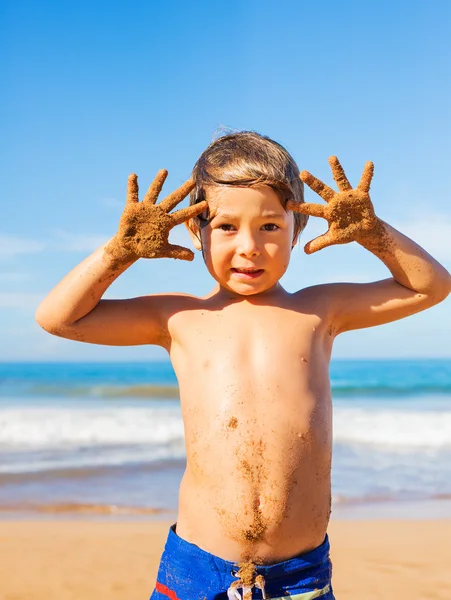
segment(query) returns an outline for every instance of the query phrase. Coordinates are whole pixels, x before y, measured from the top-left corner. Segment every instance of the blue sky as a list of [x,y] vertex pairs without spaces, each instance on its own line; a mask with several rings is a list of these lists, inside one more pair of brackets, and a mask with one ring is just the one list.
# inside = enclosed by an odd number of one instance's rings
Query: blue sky
[[[451,152],[451,43],[450,39],[451,5],[447,0],[373,3],[288,0],[244,0],[181,2],[21,1],[5,0],[0,7],[0,43],[3,92],[0,97],[1,143],[0,300],[0,360],[143,360],[168,356],[157,347],[114,348],[81,344],[49,336],[33,320],[38,301],[74,266],[116,231],[123,204],[128,173],[137,172],[143,191],[161,167],[170,171],[163,191],[169,192],[188,178],[195,161],[221,127],[256,130],[279,141],[291,152],[299,166],[333,185],[327,158],[337,154],[352,182],[357,183],[366,159],[376,163],[371,195],[379,216],[420,243],[450,270],[451,266],[451,212],[448,176]],[[383,327],[344,334],[336,342],[335,357],[368,357],[451,356],[450,300],[423,313]],[[303,244],[325,230],[325,221],[311,219],[282,282],[289,291],[326,281],[370,281],[390,275],[378,260],[356,244],[329,248],[311,256],[304,255]],[[214,286],[198,252],[193,263],[168,259],[140,261],[114,283],[105,297],[119,298],[174,290],[204,295]],[[182,225],[173,231],[173,240],[191,245]],[[309,190],[307,200],[316,201]]]

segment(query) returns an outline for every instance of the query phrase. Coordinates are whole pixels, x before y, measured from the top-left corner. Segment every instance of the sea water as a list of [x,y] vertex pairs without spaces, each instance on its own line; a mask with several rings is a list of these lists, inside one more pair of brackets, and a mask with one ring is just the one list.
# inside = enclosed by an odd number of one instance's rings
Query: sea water
[[[176,515],[178,490],[185,466],[184,432],[175,374],[169,362],[141,363],[0,363],[0,512],[23,511],[53,514],[67,513]],[[334,360],[330,367],[333,401],[333,434],[334,444],[332,469],[333,515],[348,517],[369,516],[367,507],[382,514],[386,507],[398,507],[397,515],[421,516],[425,506],[433,507],[427,516],[451,516],[451,360]]]

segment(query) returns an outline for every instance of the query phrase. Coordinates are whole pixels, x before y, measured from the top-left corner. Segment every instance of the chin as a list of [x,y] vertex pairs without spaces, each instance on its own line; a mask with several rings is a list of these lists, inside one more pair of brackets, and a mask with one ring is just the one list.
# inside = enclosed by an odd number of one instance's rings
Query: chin
[[253,287],[249,286],[250,287],[245,287],[231,286],[227,284],[221,284],[222,287],[235,294],[242,296],[251,296],[261,294],[265,292],[274,287],[276,284],[261,286],[257,287],[257,286]]
[[231,291],[242,296],[249,296],[258,294],[263,292],[267,290],[266,289],[260,290],[252,290],[254,289],[248,290],[236,290],[229,288],[230,290]]

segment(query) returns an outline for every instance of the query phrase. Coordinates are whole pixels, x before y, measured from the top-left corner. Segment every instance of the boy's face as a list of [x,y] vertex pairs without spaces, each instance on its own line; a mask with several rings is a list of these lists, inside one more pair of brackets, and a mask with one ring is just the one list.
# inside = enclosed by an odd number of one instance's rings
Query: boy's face
[[[275,288],[288,267],[292,247],[298,239],[293,240],[294,224],[293,212],[285,211],[276,192],[268,186],[260,186],[256,188],[236,187],[210,187],[206,190],[211,222],[199,231],[190,231],[193,242],[197,249],[202,249],[205,262],[210,273],[219,284],[230,292],[242,296],[255,295]],[[248,269],[253,269],[255,273],[243,272]],[[201,239],[202,246],[196,236],[196,232]]]

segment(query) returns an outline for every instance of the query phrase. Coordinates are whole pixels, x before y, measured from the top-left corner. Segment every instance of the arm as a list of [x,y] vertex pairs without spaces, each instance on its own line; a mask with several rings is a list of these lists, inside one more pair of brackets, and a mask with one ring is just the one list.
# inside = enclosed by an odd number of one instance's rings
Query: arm
[[333,298],[333,317],[336,334],[349,330],[375,326],[397,320],[426,309],[444,300],[451,291],[451,276],[445,268],[413,241],[386,223],[380,220],[380,226],[384,233],[384,237],[387,242],[386,248],[382,249],[378,241],[372,243],[370,239],[360,242],[362,246],[376,255],[389,269],[393,277],[385,280],[362,284],[343,283],[339,284],[331,284],[329,292]]
[[166,330],[164,318],[168,295],[155,295],[123,300],[101,300],[104,293],[116,278],[140,258],[172,257],[190,261],[195,257],[190,250],[168,243],[169,232],[171,228],[205,209],[206,202],[169,214],[170,210],[180,202],[193,187],[192,181],[188,181],[159,204],[155,204],[167,175],[167,171],[160,171],[142,202],[138,202],[138,187],[136,174],[129,177],[126,207],[122,216],[118,233],[106,244],[98,249],[65,276],[41,303],[36,313],[36,321],[48,332],[65,338],[92,343],[112,345],[163,344]]
[[340,283],[324,286],[330,302],[332,319],[336,333],[350,330],[378,325],[402,318],[430,307],[445,299],[451,291],[451,277],[447,270],[417,244],[377,217],[368,194],[373,171],[373,163],[367,163],[359,185],[353,190],[338,160],[334,156],[330,160],[334,177],[340,190],[339,194],[304,170],[300,177],[327,202],[327,206],[317,204],[289,205],[294,210],[325,218],[329,221],[329,231],[306,245],[305,252],[311,253],[329,245],[356,241],[384,262],[394,278],[367,284],[354,284]]
[[42,328],[52,334],[69,339],[99,344],[116,345],[159,344],[162,339],[163,325],[161,317],[161,308],[155,296],[122,300],[100,300],[108,287],[137,259],[125,262],[120,267],[105,250],[106,245],[101,247],[85,259],[64,277],[40,304],[36,313],[36,320]]

